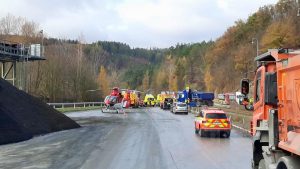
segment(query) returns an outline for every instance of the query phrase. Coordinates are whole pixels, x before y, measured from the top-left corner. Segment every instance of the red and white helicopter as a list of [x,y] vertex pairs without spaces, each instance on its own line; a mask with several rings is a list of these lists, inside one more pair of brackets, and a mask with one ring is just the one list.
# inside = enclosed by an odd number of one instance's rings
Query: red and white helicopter
[[112,112],[119,113],[119,110],[122,109],[122,103],[123,97],[121,93],[121,91],[118,87],[114,87],[111,92],[110,95],[106,96],[105,101],[104,99],[105,108],[102,109],[102,110],[103,113],[107,113]]

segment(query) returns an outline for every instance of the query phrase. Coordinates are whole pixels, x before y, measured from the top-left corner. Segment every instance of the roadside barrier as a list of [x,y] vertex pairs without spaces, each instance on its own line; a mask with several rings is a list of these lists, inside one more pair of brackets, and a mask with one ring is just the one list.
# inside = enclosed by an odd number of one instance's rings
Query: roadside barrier
[[54,108],[66,108],[71,107],[75,108],[82,107],[94,107],[96,106],[105,107],[105,106],[104,102],[78,102],[74,103],[47,103],[48,105],[53,107]]

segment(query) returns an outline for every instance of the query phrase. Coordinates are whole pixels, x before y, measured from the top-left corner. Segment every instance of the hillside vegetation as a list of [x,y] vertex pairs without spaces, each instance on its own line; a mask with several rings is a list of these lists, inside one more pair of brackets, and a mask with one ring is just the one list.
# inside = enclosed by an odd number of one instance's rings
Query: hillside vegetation
[[248,72],[255,70],[254,58],[256,55],[256,44],[252,44],[251,42],[254,37],[259,41],[259,54],[266,52],[270,48],[300,48],[300,31],[296,31],[300,29],[300,17],[297,16],[298,5],[295,0],[281,0],[275,5],[262,7],[255,13],[248,17],[246,21],[239,20],[235,22],[235,25],[227,29],[227,31],[219,38],[215,42],[210,51],[206,53],[205,58],[206,62],[205,77],[204,77],[207,90],[213,90],[217,92],[226,92],[236,90],[240,79]]
[[[111,87],[117,86],[121,88],[137,89],[147,92],[157,93],[163,90],[181,90],[188,86],[195,89],[219,93],[224,92],[232,92],[238,90],[240,79],[245,76],[252,76],[250,72],[255,71],[256,42],[259,42],[259,53],[264,53],[270,48],[280,48],[284,47],[295,48],[300,48],[300,24],[300,17],[297,17],[298,3],[294,0],[281,0],[276,4],[262,7],[256,12],[249,16],[247,20],[238,20],[220,37],[214,41],[185,44],[178,44],[169,48],[163,49],[154,48],[152,49],[132,48],[127,44],[116,42],[99,41],[91,44],[85,43],[83,35],[76,40],[56,39],[45,36],[44,40],[46,61],[26,64],[26,72],[21,65],[18,70],[19,75],[24,74],[19,80],[18,85],[28,92],[50,102],[73,101],[98,101],[109,93]],[[0,39],[25,43],[41,43],[42,37],[38,24],[21,17],[16,17],[8,14],[7,16],[0,18]]]

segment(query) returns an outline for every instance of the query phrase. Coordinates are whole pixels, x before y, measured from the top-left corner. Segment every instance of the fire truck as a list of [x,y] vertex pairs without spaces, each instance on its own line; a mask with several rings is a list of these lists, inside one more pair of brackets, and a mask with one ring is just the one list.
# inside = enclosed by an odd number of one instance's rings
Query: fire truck
[[161,93],[160,108],[163,109],[170,109],[172,104],[173,104],[173,101],[175,97],[175,92],[171,91],[162,91]]
[[133,108],[138,108],[138,107],[143,105],[143,100],[141,98],[141,92],[136,90],[124,89],[122,89],[123,101],[122,100],[123,104],[123,107],[126,108],[132,107]]

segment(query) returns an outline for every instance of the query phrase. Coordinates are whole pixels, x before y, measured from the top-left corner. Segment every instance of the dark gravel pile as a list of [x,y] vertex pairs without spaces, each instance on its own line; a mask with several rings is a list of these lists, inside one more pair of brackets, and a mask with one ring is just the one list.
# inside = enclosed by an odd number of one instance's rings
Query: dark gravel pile
[[4,80],[0,78],[0,144],[4,144],[16,142],[26,140],[31,138],[34,136],[63,130],[76,128],[80,127],[78,124],[63,114],[54,109],[38,99],[16,88],[9,83]]

